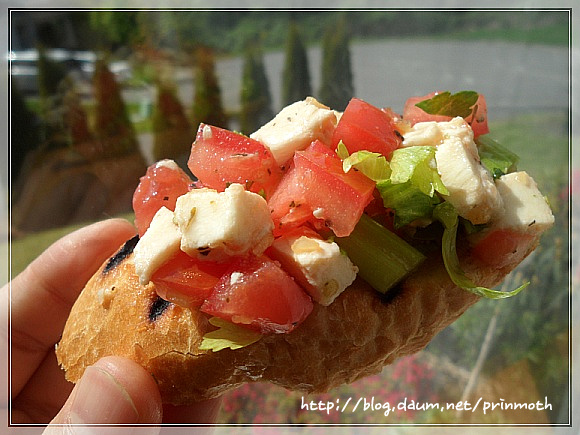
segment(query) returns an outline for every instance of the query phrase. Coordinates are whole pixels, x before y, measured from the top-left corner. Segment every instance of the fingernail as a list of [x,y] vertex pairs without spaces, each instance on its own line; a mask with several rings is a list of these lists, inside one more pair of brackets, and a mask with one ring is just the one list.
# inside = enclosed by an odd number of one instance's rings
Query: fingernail
[[99,367],[89,366],[78,383],[70,411],[70,424],[133,424],[139,422],[139,414],[131,398],[123,386],[111,374]]

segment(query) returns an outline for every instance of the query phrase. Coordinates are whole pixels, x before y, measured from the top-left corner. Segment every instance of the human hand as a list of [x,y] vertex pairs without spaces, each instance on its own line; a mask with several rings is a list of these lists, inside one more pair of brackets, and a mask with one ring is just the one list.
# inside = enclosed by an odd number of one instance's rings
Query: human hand
[[[30,264],[28,268],[0,290],[3,304],[9,305],[0,314],[6,320],[0,323],[0,327],[10,324],[10,330],[4,337],[10,336],[10,375],[11,424],[51,424],[44,434],[74,433],[74,429],[89,424],[128,425],[147,425],[140,428],[140,433],[147,429],[156,433],[161,423],[214,423],[219,409],[219,400],[213,400],[186,407],[163,406],[159,392],[154,380],[142,367],[130,360],[118,357],[105,357],[87,369],[76,387],[66,381],[56,359],[54,348],[60,337],[72,305],[88,280],[103,262],[113,254],[123,242],[134,235],[135,228],[125,220],[114,219],[94,224],[72,233],[56,242]],[[10,323],[6,317],[10,314]]]

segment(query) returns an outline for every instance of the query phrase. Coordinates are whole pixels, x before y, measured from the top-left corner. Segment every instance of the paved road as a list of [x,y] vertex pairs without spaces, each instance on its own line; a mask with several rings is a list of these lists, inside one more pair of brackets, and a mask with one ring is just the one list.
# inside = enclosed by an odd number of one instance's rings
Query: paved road
[[[567,48],[516,43],[412,40],[397,40],[352,43],[351,52],[355,92],[356,96],[381,106],[390,106],[396,110],[401,110],[406,98],[413,95],[422,95],[437,89],[455,91],[473,89],[486,95],[491,120],[534,110],[567,110],[569,102],[569,54]],[[238,110],[242,71],[242,58],[228,58],[217,62],[217,72],[222,92],[223,103],[230,110]],[[267,53],[264,59],[275,111],[281,109],[281,80],[284,63],[284,53]],[[321,49],[316,47],[308,51],[309,67],[314,95],[320,86]],[[185,107],[191,106],[193,90],[190,69],[178,71],[179,93]],[[149,155],[148,137],[142,137],[143,154]],[[141,94],[141,97],[149,99],[150,95]]]
[[[352,44],[351,49],[355,91],[357,97],[379,105],[390,105],[396,110],[401,109],[406,97],[424,94],[436,89],[457,91],[467,89],[473,89],[485,94],[493,114],[493,109],[512,110],[547,108],[565,109],[568,105],[569,61],[567,48],[496,42],[479,42],[408,40],[393,40]],[[225,103],[229,107],[238,107],[241,72],[241,62],[238,58],[220,62],[218,69]],[[276,110],[280,107],[281,78],[284,60],[283,53],[272,53],[265,56],[265,63]],[[315,47],[308,52],[313,88],[315,92],[320,86],[321,50]]]

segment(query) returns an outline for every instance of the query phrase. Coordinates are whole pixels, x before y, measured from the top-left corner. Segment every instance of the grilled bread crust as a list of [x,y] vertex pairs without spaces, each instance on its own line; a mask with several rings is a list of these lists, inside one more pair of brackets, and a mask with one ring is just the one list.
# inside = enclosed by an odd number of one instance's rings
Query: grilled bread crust
[[[316,305],[309,317],[291,333],[266,335],[256,343],[236,350],[206,351],[198,349],[204,334],[214,329],[205,314],[165,302],[157,296],[154,284],[141,285],[134,271],[132,251],[135,241],[129,241],[90,280],[73,307],[56,352],[58,360],[70,381],[77,382],[86,368],[104,356],[115,355],[127,357],[139,363],[157,380],[164,403],[180,405],[218,396],[244,383],[255,381],[271,382],[291,390],[318,393],[378,372],[397,358],[414,353],[424,348],[438,332],[453,322],[478,300],[477,296],[454,285],[446,273],[440,254],[433,254],[411,275],[390,291],[388,296],[381,295],[359,278],[329,306]],[[478,285],[494,287],[536,247],[536,239],[524,253],[502,269],[490,268],[478,263],[468,255],[463,257],[462,267]]]

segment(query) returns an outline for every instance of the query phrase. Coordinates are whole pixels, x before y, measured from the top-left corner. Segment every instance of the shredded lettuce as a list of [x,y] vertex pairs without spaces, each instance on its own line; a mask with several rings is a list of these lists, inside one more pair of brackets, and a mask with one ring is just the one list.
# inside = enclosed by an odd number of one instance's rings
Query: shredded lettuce
[[507,149],[486,135],[477,137],[476,141],[481,162],[491,173],[494,179],[498,178],[505,174],[515,171],[519,158],[516,154]]
[[473,110],[472,108],[478,100],[479,96],[477,92],[473,91],[463,91],[452,94],[448,91],[439,93],[431,98],[417,103],[416,106],[429,114],[453,117],[459,116],[465,118],[471,115]]
[[431,220],[434,207],[442,201],[435,192],[447,195],[448,191],[441,180],[436,168],[434,157],[436,148],[428,146],[414,146],[395,150],[390,161],[391,175],[388,180],[378,180],[377,188],[383,200],[384,206],[395,211],[395,228],[400,228],[418,219]]
[[435,191],[445,195],[449,194],[448,190],[443,184],[436,168],[435,157],[436,148],[431,146],[412,146],[410,147],[400,148],[394,151],[390,163],[392,172],[390,180],[393,184],[400,184],[410,181],[412,186],[417,188],[426,195],[433,197]]
[[397,229],[409,224],[414,221],[420,219],[431,219],[434,208],[441,201],[438,196],[430,196],[423,193],[420,189],[416,187],[409,181],[399,184],[395,184],[390,180],[384,180],[377,183],[377,189],[381,196],[385,207],[389,208],[395,211],[394,220],[394,225]]
[[203,336],[202,342],[199,348],[202,350],[211,350],[215,352],[228,348],[233,350],[247,346],[256,342],[263,336],[260,333],[244,328],[217,317],[212,317],[209,321],[211,325],[218,327],[218,329],[207,333]]
[[478,286],[465,274],[460,265],[456,250],[456,239],[459,219],[457,212],[453,206],[447,202],[443,202],[437,206],[433,212],[433,217],[441,222],[444,227],[442,242],[442,255],[446,269],[451,279],[456,285],[481,297],[492,299],[502,299],[514,296],[528,286],[529,282],[525,283],[514,290],[507,292],[490,289]]
[[346,174],[350,169],[354,168],[359,171],[372,180],[376,182],[380,180],[388,179],[391,174],[391,169],[386,157],[378,153],[367,151],[358,151],[350,155],[346,147],[341,140],[338,144],[336,152],[343,161],[343,170]]

